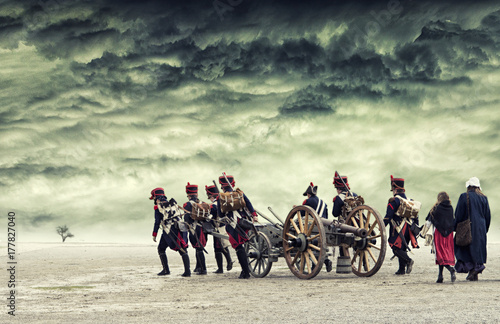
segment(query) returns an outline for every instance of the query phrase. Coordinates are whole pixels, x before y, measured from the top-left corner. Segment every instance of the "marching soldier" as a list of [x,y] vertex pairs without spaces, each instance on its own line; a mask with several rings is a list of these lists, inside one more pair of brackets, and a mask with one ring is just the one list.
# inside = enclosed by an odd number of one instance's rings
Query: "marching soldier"
[[[309,206],[314,209],[319,216],[326,219],[328,218],[328,213],[327,204],[317,196],[317,187],[311,182],[302,196],[307,196],[307,197],[302,204],[303,205]],[[332,262],[327,255],[324,261],[326,268],[327,272],[332,271]]]
[[[170,274],[166,252],[167,247],[170,247],[173,251],[178,251],[182,258],[184,266],[184,270],[183,277],[190,277],[189,257],[186,251],[188,245],[182,237],[182,233],[179,231],[178,224],[178,218],[174,217],[168,220],[168,227],[164,226],[163,230],[157,250],[163,267],[163,270],[157,275],[161,276]],[[157,235],[160,225],[166,225],[164,222],[164,216],[159,209],[159,205],[163,204],[167,205],[171,204],[167,200],[163,188],[159,187],[151,190],[151,196],[149,199],[154,201],[155,219],[153,231],[153,241],[157,243]],[[176,202],[172,198],[171,201]]]
[[401,217],[397,212],[401,204],[400,199],[396,196],[407,199],[404,186],[404,178],[394,178],[391,174],[391,191],[393,191],[394,197],[390,198],[387,206],[387,210],[384,219],[385,226],[390,223],[390,230],[388,242],[392,249],[395,256],[397,256],[399,261],[399,270],[394,274],[398,275],[409,274],[411,273],[414,262],[408,255],[406,251],[410,250],[408,245],[410,242],[413,248],[418,248],[418,244],[415,236],[410,229],[411,222],[415,221],[418,226],[418,218],[413,220]]
[[193,272],[197,273],[199,275],[205,275],[207,274],[205,258],[204,252],[207,241],[206,233],[205,235],[202,225],[197,221],[192,218],[190,213],[193,209],[193,204],[199,203],[198,194],[198,185],[193,185],[188,182],[186,186],[186,190],[187,196],[189,200],[182,206],[186,211],[184,218],[185,222],[187,222],[189,226],[189,240],[191,244],[196,250],[196,264],[195,268]]
[[[227,265],[226,267],[227,271],[231,270],[234,262],[231,257],[228,247],[229,241],[225,239],[213,236],[215,257],[217,264],[218,269],[213,273],[219,274],[223,274],[223,256],[225,257]],[[217,210],[218,190],[214,184],[210,186],[205,186],[206,191],[208,198],[212,203],[210,207],[210,214],[212,215],[213,225],[219,233],[219,227],[224,226],[218,219]]]
[[[243,197],[246,207],[231,211],[223,212],[221,208],[225,202],[221,202],[221,197],[217,201],[217,213],[219,219],[225,218],[227,219],[226,230],[229,236],[229,240],[232,246],[236,250],[236,254],[242,270],[238,279],[246,279],[250,278],[250,271],[247,256],[243,244],[248,241],[248,229],[242,224],[244,223],[243,219],[256,222],[257,220],[257,214],[248,198],[243,193]],[[225,175],[218,178],[224,193],[229,192],[234,192],[233,188],[235,184],[234,177]]]

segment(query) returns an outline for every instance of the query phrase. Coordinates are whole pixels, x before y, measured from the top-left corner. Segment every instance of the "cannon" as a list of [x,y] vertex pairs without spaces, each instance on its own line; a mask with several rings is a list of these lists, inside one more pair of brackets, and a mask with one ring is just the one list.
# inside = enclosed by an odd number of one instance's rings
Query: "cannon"
[[278,257],[284,257],[289,268],[294,275],[301,279],[312,279],[320,272],[327,254],[329,246],[339,247],[341,258],[350,260],[350,265],[353,273],[361,277],[368,277],[373,275],[379,270],[383,263],[386,251],[386,238],[383,220],[378,211],[367,205],[358,205],[337,220],[329,220],[319,217],[314,209],[304,205],[293,207],[285,221],[274,223],[262,213],[257,213],[272,223],[257,226],[258,234],[253,233],[245,246],[250,266],[251,274],[255,277],[261,278],[266,276],[272,267],[272,263],[278,261]]

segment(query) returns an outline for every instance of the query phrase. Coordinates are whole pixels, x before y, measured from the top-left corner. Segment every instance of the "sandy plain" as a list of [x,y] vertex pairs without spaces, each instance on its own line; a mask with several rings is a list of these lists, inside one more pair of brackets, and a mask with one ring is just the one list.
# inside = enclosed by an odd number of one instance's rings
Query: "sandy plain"
[[[500,323],[500,243],[488,243],[488,266],[477,282],[467,282],[464,274],[458,274],[456,282],[452,284],[446,272],[444,284],[436,284],[437,267],[427,245],[413,251],[414,269],[410,275],[396,276],[397,259],[389,260],[392,255],[389,249],[381,269],[372,277],[362,278],[352,274],[338,274],[334,271],[327,273],[324,269],[312,280],[299,280],[290,271],[283,257],[274,263],[268,277],[245,280],[237,279],[240,269],[237,262],[232,271],[214,275],[216,266],[210,237],[207,258],[208,275],[185,278],[179,276],[183,271],[180,255],[172,251],[167,252],[172,274],[164,277],[157,277],[160,266],[155,244],[53,243],[18,243],[15,286],[16,305],[15,316],[7,315],[9,272],[4,270],[3,298],[4,306],[0,319],[0,323],[146,323],[151,322],[174,323],[418,323]],[[189,248],[192,266],[194,257],[193,249]],[[7,268],[7,257],[3,256],[2,261]]]

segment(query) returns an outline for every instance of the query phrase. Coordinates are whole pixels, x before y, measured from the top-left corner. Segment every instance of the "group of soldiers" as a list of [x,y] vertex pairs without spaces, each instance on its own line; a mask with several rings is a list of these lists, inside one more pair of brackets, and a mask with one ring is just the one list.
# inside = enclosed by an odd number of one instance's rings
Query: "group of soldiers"
[[[232,269],[233,263],[228,247],[229,244],[234,248],[242,270],[239,279],[250,279],[250,271],[248,261],[244,247],[244,243],[248,241],[248,223],[252,224],[258,220],[257,214],[247,196],[241,192],[241,198],[244,202],[242,208],[235,210],[227,210],[228,202],[221,202],[219,191],[215,184],[204,187],[211,204],[201,203],[198,194],[198,186],[188,183],[186,189],[188,201],[180,208],[173,198],[168,201],[163,188],[156,188],[152,190],[150,199],[154,201],[155,221],[153,232],[153,239],[156,243],[158,231],[161,225],[163,230],[158,247],[158,252],[164,269],[157,275],[166,275],[170,274],[166,252],[167,247],[180,253],[184,266],[184,272],[182,276],[187,277],[191,276],[189,255],[187,254],[188,240],[196,251],[196,264],[194,272],[200,275],[207,275],[206,263],[204,254],[207,241],[207,234],[204,225],[209,223],[217,234],[223,232],[221,228],[224,227],[229,239],[214,236],[214,251],[218,268],[215,273],[223,273],[223,257],[225,257],[228,271]],[[219,183],[224,193],[236,191],[234,177],[229,175],[219,177]],[[205,221],[201,221],[195,216],[206,209],[207,213]]]
[[[210,228],[209,232],[213,234],[213,244],[217,266],[215,273],[219,274],[223,273],[223,260],[225,256],[228,271],[232,269],[233,263],[228,247],[230,244],[235,251],[241,268],[239,279],[250,279],[250,271],[244,245],[248,240],[250,230],[258,220],[257,213],[247,196],[235,187],[234,176],[224,174],[218,179],[223,193],[220,193],[216,185],[205,186],[205,190],[210,203],[201,203],[198,194],[198,186],[188,182],[186,186],[187,201],[181,208],[173,198],[168,201],[163,188],[156,188],[152,190],[150,200],[154,200],[155,220],[153,232],[153,240],[157,242],[157,234],[161,226],[163,231],[158,246],[158,252],[163,268],[158,275],[162,276],[170,274],[166,252],[167,246],[181,255],[184,266],[183,277],[191,277],[189,256],[187,250],[189,241],[196,252],[196,264],[194,272],[200,275],[206,275],[207,271],[205,258],[207,239],[207,223]],[[405,218],[397,212],[401,203],[402,198],[407,199],[404,186],[404,178],[394,178],[391,174],[391,187],[394,197],[390,198],[387,207],[384,224],[390,226],[388,242],[399,262],[399,268],[396,274],[410,274],[414,262],[407,254],[409,241],[412,247],[418,247],[417,237],[412,230],[412,222],[418,226],[418,218],[414,219]],[[358,195],[350,190],[347,177],[341,176],[336,172],[333,180],[333,184],[337,191],[337,195],[333,198],[333,206],[332,213],[333,217],[345,217],[350,208],[344,202],[347,197],[358,197]],[[302,204],[310,207],[315,210],[319,217],[328,218],[328,208],[326,203],[317,196],[318,188],[311,182],[303,194],[306,198]],[[327,272],[332,271],[332,261],[326,257],[325,262]],[[224,233],[224,228],[229,240],[218,234]],[[198,217],[201,211],[203,217]],[[237,202],[234,197],[242,201]],[[341,257],[343,251],[339,249]]]

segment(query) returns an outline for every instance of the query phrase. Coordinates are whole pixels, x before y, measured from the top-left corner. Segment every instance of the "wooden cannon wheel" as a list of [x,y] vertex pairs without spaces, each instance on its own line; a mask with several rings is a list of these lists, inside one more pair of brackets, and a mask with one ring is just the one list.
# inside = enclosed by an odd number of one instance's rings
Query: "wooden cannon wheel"
[[360,228],[365,228],[368,234],[366,239],[362,239],[358,245],[352,248],[342,247],[345,256],[349,256],[351,259],[352,270],[357,276],[364,277],[368,277],[373,275],[379,270],[383,263],[386,251],[386,241],[385,228],[383,220],[378,211],[367,205],[362,205],[353,209],[346,218],[346,224]]
[[270,271],[273,263],[269,260],[269,256],[271,252],[271,244],[269,238],[263,233],[259,232],[256,236],[254,232],[249,238],[249,241],[246,242],[244,246],[248,261],[251,275],[258,278],[262,278],[266,276]]
[[318,215],[311,207],[302,205],[303,206],[297,206],[290,211],[284,224],[283,235],[283,248],[284,256],[288,266],[293,274],[300,279],[309,279],[313,278],[320,272],[326,256],[326,239],[324,227]]

